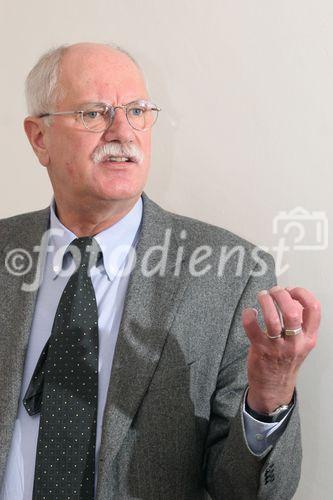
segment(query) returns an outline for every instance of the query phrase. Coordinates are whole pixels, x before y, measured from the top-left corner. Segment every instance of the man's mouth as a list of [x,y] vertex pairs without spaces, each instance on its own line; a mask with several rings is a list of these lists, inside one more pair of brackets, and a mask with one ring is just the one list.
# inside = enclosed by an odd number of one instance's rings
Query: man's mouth
[[131,162],[132,160],[131,158],[127,157],[120,157],[110,156],[104,161],[114,163],[118,163]]

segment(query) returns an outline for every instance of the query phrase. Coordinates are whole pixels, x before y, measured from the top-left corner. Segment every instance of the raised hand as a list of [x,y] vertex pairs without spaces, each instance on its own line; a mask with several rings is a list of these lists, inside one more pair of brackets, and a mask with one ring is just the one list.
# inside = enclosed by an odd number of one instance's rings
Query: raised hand
[[248,308],[244,310],[242,316],[243,326],[251,344],[248,355],[248,377],[249,389],[247,397],[248,406],[259,413],[270,413],[283,404],[289,404],[292,399],[300,366],[311,350],[315,347],[320,323],[321,313],[320,303],[311,292],[304,288],[284,288],[276,286],[267,291],[263,290],[256,295],[262,311],[266,329],[261,328],[257,319],[258,314],[256,310]]

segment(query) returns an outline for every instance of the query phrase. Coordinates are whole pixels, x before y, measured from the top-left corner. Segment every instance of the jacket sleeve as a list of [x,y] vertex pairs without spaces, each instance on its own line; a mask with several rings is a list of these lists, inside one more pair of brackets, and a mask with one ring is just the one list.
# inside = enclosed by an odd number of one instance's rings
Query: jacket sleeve
[[[268,289],[276,284],[273,258],[266,252],[261,257],[267,264],[267,272],[261,276],[250,275],[234,313],[224,354],[222,358],[215,391],[211,403],[211,412],[204,464],[206,488],[213,500],[288,500],[292,498],[299,482],[302,457],[298,403],[294,406],[282,435],[278,439],[274,446],[269,446],[261,455],[254,455],[247,444],[242,409],[247,381],[247,354],[249,342],[242,326],[241,315],[243,309],[247,307],[257,307],[256,293],[263,289]],[[259,307],[259,320],[263,326],[262,314]]]

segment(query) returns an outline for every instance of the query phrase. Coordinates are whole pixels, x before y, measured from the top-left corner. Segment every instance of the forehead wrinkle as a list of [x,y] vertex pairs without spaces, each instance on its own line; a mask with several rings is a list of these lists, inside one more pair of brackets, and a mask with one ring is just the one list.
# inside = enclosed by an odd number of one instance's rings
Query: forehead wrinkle
[[102,102],[115,105],[118,104],[124,104],[139,99],[149,99],[148,93],[144,83],[137,75],[130,75],[133,77],[128,77],[119,74],[117,80],[105,81],[105,74],[100,78],[90,75],[86,78],[82,78],[78,80],[67,79],[67,86],[65,83],[66,96],[71,98],[71,101],[88,102]]

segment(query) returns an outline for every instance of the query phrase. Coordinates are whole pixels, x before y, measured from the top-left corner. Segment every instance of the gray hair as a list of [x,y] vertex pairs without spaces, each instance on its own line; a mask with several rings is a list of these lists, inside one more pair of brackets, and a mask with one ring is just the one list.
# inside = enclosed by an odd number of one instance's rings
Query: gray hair
[[[60,98],[64,95],[64,91],[59,84],[60,63],[66,52],[72,45],[64,44],[48,51],[41,56],[26,78],[25,87],[25,93],[28,113],[32,116],[38,116],[44,113],[50,112]],[[113,49],[126,54],[138,68],[144,78],[143,71],[134,57],[121,47],[112,43],[99,44]],[[48,125],[52,122],[48,116],[45,120]]]

